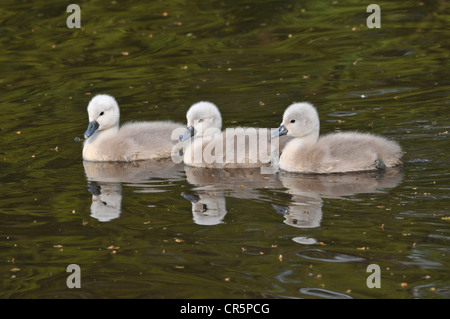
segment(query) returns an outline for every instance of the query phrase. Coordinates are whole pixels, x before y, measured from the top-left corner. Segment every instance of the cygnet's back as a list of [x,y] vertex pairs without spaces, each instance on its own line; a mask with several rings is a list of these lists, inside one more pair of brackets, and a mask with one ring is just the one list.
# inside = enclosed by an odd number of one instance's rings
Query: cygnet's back
[[130,122],[125,124],[119,128],[119,108],[114,98],[107,95],[97,95],[89,103],[88,110],[90,123],[85,135],[86,140],[84,144],[83,153],[83,159],[89,161],[129,161],[166,158],[170,157],[173,146],[178,142],[172,139],[172,132],[183,127],[184,125],[168,121],[140,122]]
[[309,173],[342,173],[358,171],[367,171],[386,168],[401,165],[402,150],[398,143],[376,135],[351,132],[330,134],[319,138],[319,118],[316,110],[310,103],[295,103],[285,111],[282,124],[273,136],[288,135],[295,137],[285,147],[280,158],[280,168],[287,171]]
[[[276,156],[277,162],[280,151],[290,137],[285,137],[277,141],[270,140],[270,133],[268,129],[255,128],[251,127],[242,127],[230,128],[221,132],[222,118],[218,109],[213,103],[207,102],[200,102],[191,106],[187,114],[188,126],[185,133],[180,138],[181,142],[191,138],[191,142],[186,149],[184,155],[184,161],[186,165],[197,167],[220,168],[246,168],[267,166],[271,165],[273,156]],[[271,148],[271,144],[274,144],[274,148]]]

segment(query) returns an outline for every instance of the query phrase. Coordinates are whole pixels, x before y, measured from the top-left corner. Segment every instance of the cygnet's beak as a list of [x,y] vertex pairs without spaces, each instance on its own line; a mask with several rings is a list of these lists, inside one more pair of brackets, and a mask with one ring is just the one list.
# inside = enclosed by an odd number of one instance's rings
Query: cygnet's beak
[[186,199],[190,201],[191,203],[195,203],[199,201],[200,199],[201,198],[197,195],[193,194],[188,194],[183,192],[181,195]]
[[186,128],[185,132],[181,135],[179,137],[179,141],[182,142],[190,138],[195,135],[195,130],[193,126],[190,126]]
[[88,185],[88,190],[91,194],[95,196],[99,196],[101,193],[101,186],[95,185]]
[[96,121],[94,120],[90,122],[87,129],[84,134],[84,138],[86,139],[93,135],[95,131],[99,128],[99,123]]
[[283,125],[281,125],[278,129],[273,131],[271,134],[271,139],[278,138],[276,137],[282,136],[287,134],[288,132],[287,128]]

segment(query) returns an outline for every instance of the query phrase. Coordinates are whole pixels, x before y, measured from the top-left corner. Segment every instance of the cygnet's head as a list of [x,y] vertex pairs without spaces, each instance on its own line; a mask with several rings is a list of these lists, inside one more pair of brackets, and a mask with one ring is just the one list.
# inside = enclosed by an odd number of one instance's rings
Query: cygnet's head
[[227,213],[226,206],[225,196],[216,196],[215,192],[214,195],[209,195],[208,193],[200,194],[187,194],[183,193],[182,196],[187,200],[191,201],[192,205],[192,210],[194,222],[199,225],[216,225],[222,223],[222,220]]
[[295,103],[289,106],[285,111],[283,116],[283,120],[280,126],[276,131],[272,132],[271,138],[275,138],[279,136],[286,135],[296,137],[313,137],[317,139],[319,135],[320,126],[319,117],[316,108],[312,104],[305,102]]
[[222,120],[220,112],[216,105],[210,102],[206,102],[202,101],[194,104],[191,106],[186,115],[187,121],[187,128],[184,134],[179,137],[180,141],[186,140],[193,136],[199,136],[208,135],[220,132],[222,125]]
[[106,130],[112,127],[116,127],[119,125],[120,113],[118,104],[113,96],[102,94],[101,95],[97,95],[92,98],[87,108],[89,119],[89,124],[88,128],[84,134],[84,136],[86,139],[93,135],[97,131]]

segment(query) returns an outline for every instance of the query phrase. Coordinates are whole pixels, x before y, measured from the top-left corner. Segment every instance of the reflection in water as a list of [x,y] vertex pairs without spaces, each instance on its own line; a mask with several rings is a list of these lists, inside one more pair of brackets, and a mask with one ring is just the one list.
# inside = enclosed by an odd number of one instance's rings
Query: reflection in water
[[188,200],[192,203],[192,211],[194,222],[199,225],[216,225],[221,223],[223,219],[227,212],[226,209],[226,201],[223,192],[218,194],[218,193],[199,192],[198,194],[190,194],[182,193],[183,197]]
[[226,207],[226,195],[236,198],[249,199],[259,199],[261,196],[258,190],[264,188],[281,188],[282,185],[277,176],[273,174],[261,174],[260,168],[249,168],[241,169],[237,168],[225,169],[218,169],[198,168],[185,166],[186,177],[188,182],[193,185],[195,194],[189,194],[183,193],[182,196],[192,202],[192,212],[195,223],[201,225],[216,225],[222,222],[227,212]]
[[[392,169],[381,172],[319,175],[286,173],[270,174],[261,174],[260,168],[235,169],[211,169],[190,167],[168,161],[142,161],[127,163],[117,163],[83,162],[89,184],[88,188],[92,195],[91,216],[101,221],[109,221],[119,217],[121,212],[122,196],[122,184],[126,183],[135,188],[134,192],[143,192],[148,193],[161,192],[163,188],[167,186],[169,181],[183,180],[183,167],[188,182],[194,186],[192,193],[183,192],[182,196],[191,202],[194,223],[201,225],[216,225],[222,223],[227,213],[226,202],[226,196],[245,199],[263,199],[260,189],[286,189],[291,198],[288,205],[273,204],[274,209],[285,217],[285,224],[299,228],[313,228],[321,226],[323,197],[334,198],[362,193],[371,193],[378,192],[383,188],[395,187],[402,179],[401,171]],[[296,242],[310,244],[315,242],[315,238],[308,238],[296,237]]]
[[[290,204],[286,206],[277,204],[272,205],[276,211],[285,217],[284,222],[291,226],[301,228],[313,228],[321,226],[323,198],[337,198],[362,193],[370,193],[379,192],[384,188],[392,188],[400,183],[402,176],[400,169],[391,169],[381,172],[369,172],[346,174],[328,174],[330,175],[282,173],[276,174],[261,174],[260,168],[244,169],[208,169],[185,166],[187,181],[194,186],[194,194],[182,193],[183,197],[192,203],[192,211],[195,223],[203,225],[215,225],[221,223],[227,212],[225,196],[230,196],[235,198],[252,199],[262,199],[260,189],[281,189],[286,188],[291,197]],[[311,244],[317,241],[313,238],[307,238],[297,237],[296,242]]]
[[122,187],[120,183],[102,183],[102,186],[96,185],[89,185],[88,189],[92,195],[91,213],[91,217],[95,218],[102,222],[106,222],[119,217],[121,209],[122,195]]
[[273,205],[277,212],[285,216],[284,222],[289,225],[300,228],[312,228],[319,227],[322,216],[322,202],[320,199],[316,199],[303,196],[295,196],[295,203],[287,207],[280,205]]
[[283,187],[287,188],[288,193],[292,195],[292,204],[288,206],[274,205],[274,207],[277,211],[285,216],[285,223],[292,226],[302,228],[312,228],[320,226],[322,215],[323,198],[336,198],[353,195],[361,193],[372,193],[379,192],[384,188],[391,188],[397,186],[403,178],[400,169],[390,169],[380,172],[366,172],[346,174],[306,174],[280,173],[280,177]]
[[292,238],[293,241],[299,243],[299,244],[308,245],[313,245],[318,243],[318,241],[316,239],[312,238],[310,238],[302,236],[300,236]]
[[141,189],[135,191],[150,193],[155,192],[160,192],[162,187],[160,183],[162,179],[164,182],[180,180],[183,179],[181,164],[176,164],[170,161],[151,161],[121,162],[92,162],[84,161],[83,163],[87,179],[89,183],[88,190],[92,194],[91,217],[95,218],[103,222],[110,221],[119,217],[121,212],[122,194],[122,183],[128,183]]

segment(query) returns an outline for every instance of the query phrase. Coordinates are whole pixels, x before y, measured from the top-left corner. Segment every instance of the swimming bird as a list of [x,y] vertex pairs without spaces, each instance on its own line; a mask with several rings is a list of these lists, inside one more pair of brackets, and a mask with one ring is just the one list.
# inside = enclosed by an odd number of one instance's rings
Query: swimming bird
[[202,101],[192,105],[186,114],[187,122],[187,127],[184,133],[179,138],[181,142],[190,141],[185,148],[183,160],[186,165],[197,167],[222,168],[244,168],[269,166],[273,160],[278,161],[279,155],[279,151],[287,139],[281,139],[275,143],[270,138],[270,130],[262,128],[244,127],[228,128],[222,132],[222,119],[221,114],[216,105],[210,102]]
[[281,170],[306,173],[342,173],[358,171],[367,171],[387,168],[401,165],[402,149],[398,143],[376,135],[353,132],[337,133],[329,134],[319,138],[319,131],[320,127],[319,118],[316,108],[311,103],[303,102],[292,104],[285,110],[282,123],[278,129],[272,133],[271,137],[275,138],[285,135],[294,137],[284,148],[280,157],[279,165]]
[[172,149],[177,142],[176,140],[172,140],[172,132],[183,127],[182,124],[169,121],[137,122],[129,122],[119,127],[120,112],[118,104],[112,95],[100,94],[92,98],[88,105],[87,109],[89,117],[89,126],[84,134],[85,140],[83,147],[83,159],[87,161],[101,161],[126,162],[139,160],[158,159],[170,157]]

